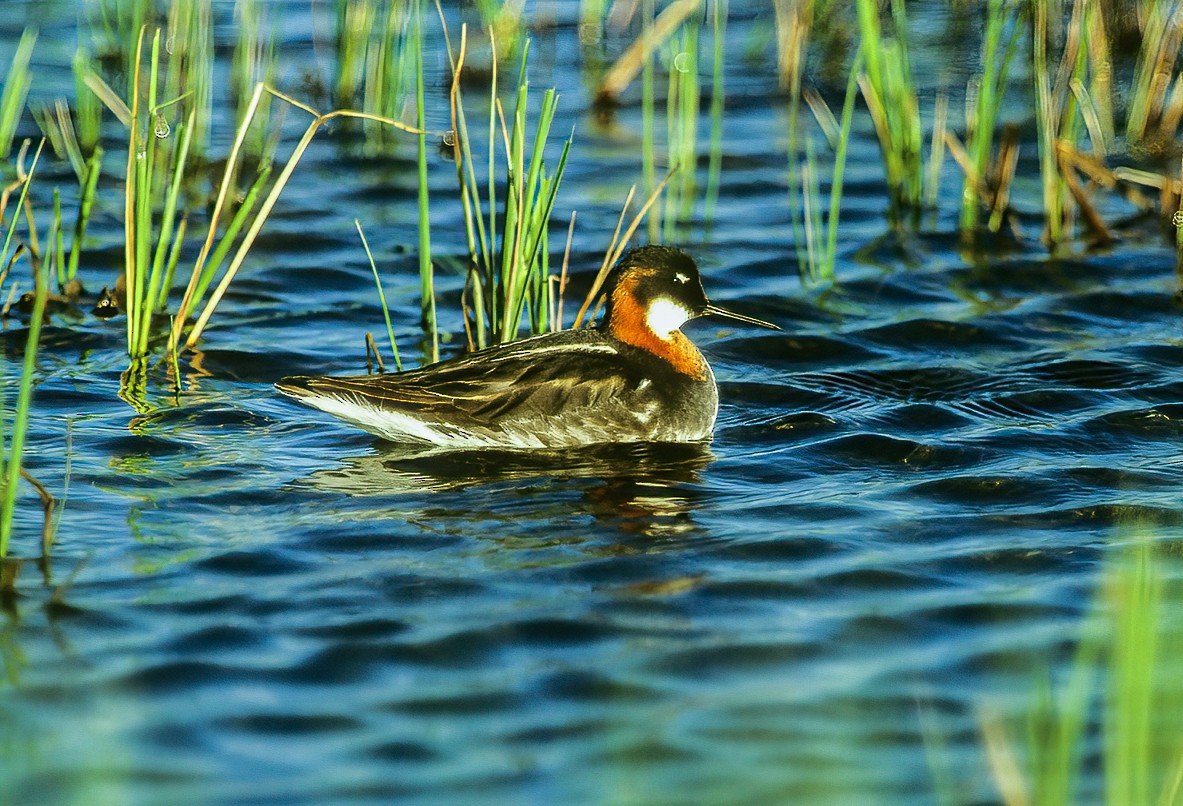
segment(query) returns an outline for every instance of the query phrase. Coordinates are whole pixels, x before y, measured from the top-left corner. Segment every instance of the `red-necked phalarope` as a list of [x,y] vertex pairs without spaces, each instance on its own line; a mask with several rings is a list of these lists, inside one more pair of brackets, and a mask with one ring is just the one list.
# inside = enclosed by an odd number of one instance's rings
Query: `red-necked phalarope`
[[495,347],[400,374],[335,377],[287,377],[275,384],[279,391],[390,441],[435,445],[444,448],[552,448],[614,442],[693,442],[710,438],[717,414],[718,396],[713,372],[698,349],[679,329],[688,319],[713,314],[775,329],[774,325],[710,305],[695,261],[682,250],[652,244],[632,250],[621,259],[609,279],[609,293],[600,327],[547,334]]

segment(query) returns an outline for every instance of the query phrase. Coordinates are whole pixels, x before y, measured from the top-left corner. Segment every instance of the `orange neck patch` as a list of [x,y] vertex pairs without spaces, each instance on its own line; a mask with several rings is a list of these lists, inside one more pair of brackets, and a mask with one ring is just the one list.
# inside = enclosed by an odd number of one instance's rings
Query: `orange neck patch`
[[646,320],[647,311],[638,304],[635,294],[637,279],[633,277],[624,277],[613,290],[609,332],[618,340],[644,350],[668,362],[675,371],[699,380],[707,378],[707,366],[699,351],[687,337],[678,330],[673,331],[668,338],[662,338],[649,327]]

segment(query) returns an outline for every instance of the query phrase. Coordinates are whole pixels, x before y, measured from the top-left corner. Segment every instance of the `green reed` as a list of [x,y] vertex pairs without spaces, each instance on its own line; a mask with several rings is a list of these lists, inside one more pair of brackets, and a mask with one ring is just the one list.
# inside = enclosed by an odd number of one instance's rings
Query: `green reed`
[[494,55],[504,61],[513,60],[526,40],[526,28],[524,14],[525,0],[475,0],[474,4],[479,14],[482,29],[489,32],[491,41],[498,43],[497,51]]
[[[385,118],[399,118],[413,95],[415,77],[420,71],[415,62],[412,39],[415,15],[421,14],[421,0],[339,0],[337,7],[336,70],[336,100],[339,105],[352,106],[360,101],[362,110]],[[363,121],[367,146],[373,150],[387,147],[390,128],[372,121]]]
[[[642,173],[645,192],[651,194],[656,186],[656,158],[655,135],[656,103],[655,83],[656,77],[654,47],[645,49],[641,68],[642,88]],[[642,39],[649,40],[653,38],[653,20],[655,12],[655,0],[644,0],[642,7],[643,23]],[[651,216],[648,220],[648,236],[650,241],[656,242],[660,239],[661,221],[660,216]]]
[[809,40],[817,5],[817,0],[773,0],[776,38],[778,78],[781,88],[790,92],[791,96],[799,98],[802,78]]
[[[1059,4],[1051,0],[1033,0],[1032,58],[1043,204],[1045,219],[1044,241],[1053,249],[1071,235],[1075,209],[1072,202],[1083,203],[1082,194],[1075,188],[1070,170],[1066,168],[1062,156],[1065,147],[1074,147],[1082,131],[1081,100],[1086,97],[1084,87],[1089,69],[1087,39],[1089,33],[1080,4],[1075,5],[1066,33],[1064,47],[1057,66],[1048,50],[1052,21],[1058,13]],[[1105,69],[1099,65],[1093,69]]]
[[[412,85],[417,89],[422,77],[422,0],[390,0],[382,15],[383,23],[378,29],[378,41],[372,43],[367,54],[366,76],[362,109],[387,118],[400,118],[411,94]],[[374,122],[365,122],[367,142],[376,147],[386,147],[390,128]]]
[[1087,93],[1089,100],[1086,109],[1091,108],[1097,124],[1090,128],[1090,135],[1094,140],[1094,152],[1101,155],[1108,153],[1113,147],[1115,140],[1114,86],[1115,70],[1111,67],[1114,63],[1109,34],[1106,27],[1104,10],[1100,2],[1089,2],[1084,9],[1085,18],[1087,58],[1090,66]]
[[[147,355],[155,318],[166,313],[169,293],[189,223],[182,194],[198,112],[192,105],[199,100],[192,90],[177,98],[160,99],[162,78],[168,75],[162,61],[160,29],[152,35],[150,54],[145,64],[143,31],[133,57],[131,105],[122,102],[99,77],[88,73],[86,81],[129,127],[124,205],[125,233],[125,287],[129,354],[135,361]],[[189,277],[184,297],[172,319],[168,352],[175,356],[189,313],[197,307],[235,245],[241,231],[246,229],[219,283],[189,333],[186,347],[195,345],[314,134],[326,122],[339,116],[381,120],[365,113],[340,110],[322,115],[258,82],[241,118],[209,223],[208,234]],[[274,96],[315,116],[260,208],[255,210],[271,177],[271,156],[263,154],[259,172],[223,232],[220,228],[241,164],[248,137],[265,97]],[[398,121],[384,120],[389,125],[409,129]],[[84,226],[85,216],[80,216],[79,225]]]
[[1062,118],[1060,107],[1053,85],[1052,62],[1048,52],[1050,18],[1053,11],[1051,0],[1033,0],[1033,77],[1035,85],[1036,117],[1045,220],[1045,239],[1052,245],[1060,243],[1065,237],[1068,227],[1068,191],[1058,168],[1057,145]]
[[580,38],[583,43],[597,42],[601,40],[604,21],[610,6],[609,0],[580,0]]
[[504,342],[517,338],[520,318],[527,307],[531,332],[540,333],[546,330],[548,271],[548,225],[556,194],[568,157],[572,139],[567,139],[553,176],[546,171],[543,157],[558,99],[556,91],[549,88],[542,98],[528,161],[526,157],[528,83],[526,79],[526,60],[529,42],[524,45],[511,131],[506,143],[506,152],[511,161],[506,183],[507,192],[502,243],[501,285],[507,292],[502,310],[500,339]]
[[[89,11],[92,18],[91,26],[99,58],[118,59],[120,65],[130,67],[130,60],[133,56],[140,31],[153,22],[156,12],[156,0],[100,0]],[[128,75],[128,91],[131,86],[131,76]]]
[[[467,44],[466,30],[462,30],[459,54],[452,56],[453,81],[451,91],[454,153],[470,255],[470,267],[466,287],[472,293],[473,311],[465,310],[466,326],[475,347],[515,340],[525,315],[532,334],[547,330],[549,273],[547,228],[572,141],[567,138],[553,174],[545,170],[544,152],[559,99],[554,89],[549,89],[541,97],[531,138],[527,114],[529,91],[527,72],[529,42],[524,43],[516,83],[512,88],[515,101],[508,121],[499,96],[496,71],[490,81],[486,194],[482,201],[470,140],[460,83]],[[495,168],[499,135],[507,167],[504,179],[505,196],[500,205],[496,195]],[[497,208],[503,207],[505,213],[498,221]]]
[[338,0],[336,7],[336,67],[335,100],[340,105],[349,105],[354,102],[364,77],[366,54],[377,14],[377,4],[371,0]]
[[[384,318],[390,345],[396,365],[397,371],[402,371],[402,364],[395,336],[389,309],[381,280],[369,245],[359,220],[355,218],[354,222],[370,265],[375,282],[378,295]],[[377,353],[376,346],[373,350]]]
[[[807,268],[807,276],[812,280],[820,279],[824,271],[821,266],[820,243],[822,239],[822,226],[820,216],[820,184],[817,171],[815,149],[812,137],[807,135],[805,139],[805,159],[800,170],[800,181],[802,198],[800,230],[804,244],[803,256],[799,254],[799,258]],[[803,251],[800,239],[796,245],[798,252]]]
[[94,92],[86,86],[85,76],[97,73],[97,67],[89,50],[80,43],[73,60],[75,119],[79,146],[83,154],[93,154],[99,147],[101,133],[103,104]]
[[892,0],[890,8],[895,36],[888,38],[882,34],[877,0],[859,0],[856,4],[861,41],[860,49],[865,65],[865,76],[858,80],[876,131],[884,164],[890,202],[888,217],[891,226],[901,226],[907,221],[915,222],[923,201],[922,131],[916,90],[913,82],[908,43],[908,26],[903,0]]
[[[209,286],[223,266],[242,229],[251,218],[262,192],[267,186],[273,170],[269,161],[262,166],[212,251],[199,272],[195,272],[196,282],[193,287],[192,298],[195,304],[203,300]],[[224,181],[233,182],[233,177],[227,177]]]
[[722,144],[725,103],[724,49],[727,24],[728,8],[727,0],[714,0],[712,8],[712,69],[710,115],[710,136],[707,178],[704,203],[704,222],[709,226],[713,218],[718,199],[722,173]]
[[814,3],[810,2],[795,4],[788,0],[775,0],[777,26],[778,62],[781,86],[789,91],[788,116],[787,180],[791,233],[798,265],[798,276],[803,279],[812,277],[815,272],[808,259],[807,238],[803,223],[805,217],[802,205],[811,191],[801,174],[800,164],[800,116],[802,93],[802,76]]
[[[644,27],[640,42],[644,43],[642,70],[642,169],[646,192],[651,195],[657,182],[655,128],[657,103],[654,53],[662,41],[666,95],[664,104],[666,161],[673,174],[657,214],[649,217],[649,240],[675,240],[678,236],[678,230],[692,219],[698,197],[697,155],[701,89],[700,74],[701,23],[695,12],[700,4],[671,4],[654,20],[652,2],[644,6]],[[712,164],[708,172],[707,202],[712,211],[717,195],[717,173],[721,168],[722,115],[724,102],[721,41],[722,17],[716,3],[714,66],[712,78],[713,97],[711,111]]]
[[[16,255],[9,255],[18,222],[21,216],[21,212],[26,209],[26,201],[32,177],[43,149],[44,141],[42,141],[34,155],[33,161],[30,169],[27,173],[23,172],[20,181],[20,193],[17,204],[9,223],[3,247],[0,251],[0,268],[3,272],[0,276],[0,285],[2,285],[2,280],[7,277],[7,273],[12,261],[16,260]],[[0,220],[3,220],[6,209],[0,207]],[[0,202],[7,202],[8,196],[0,197]]]
[[1106,762],[1106,796],[1109,803],[1178,803],[1183,765],[1183,750],[1178,744],[1183,715],[1178,709],[1183,692],[1179,674],[1183,669],[1178,627],[1171,626],[1172,619],[1166,612],[1166,581],[1152,554],[1154,550],[1147,538],[1129,549],[1122,565],[1108,582],[1107,598],[1114,613],[1105,704],[1106,730],[1104,746]]
[[[4,441],[0,454],[0,477],[3,481],[2,497],[0,501],[0,559],[6,558],[11,537],[18,483],[23,475],[28,478],[22,469],[24,444],[28,426],[38,345],[48,297],[49,265],[34,254],[31,260],[34,278],[34,300],[26,339],[24,356],[11,425],[7,428],[0,428],[0,436]],[[28,172],[24,177],[16,207],[13,211],[0,257],[0,265],[5,266],[5,274],[15,258],[9,256],[17,224],[26,205],[28,193],[44,144],[44,139],[37,149]]]
[[847,153],[853,120],[853,115],[856,96],[857,78],[859,71],[859,56],[856,61],[847,84],[839,130],[833,144],[835,152],[834,165],[831,181],[830,206],[828,211],[826,248],[819,274],[821,279],[828,280],[833,279],[836,262],[837,237]]
[[[1160,149],[1173,140],[1183,119],[1183,76],[1174,69],[1180,57],[1180,44],[1183,40],[1183,4],[1176,0],[1162,0],[1158,2],[1138,3],[1145,20],[1141,44],[1130,89],[1126,125],[1126,137],[1132,146],[1156,146]],[[1169,80],[1173,72],[1175,76],[1174,81]]]
[[[276,31],[267,18],[265,5],[257,0],[240,0],[235,8],[239,24],[231,66],[231,93],[236,103],[236,120],[240,121],[244,118],[254,87],[260,83],[273,85],[278,75],[278,55],[276,43]],[[263,95],[254,114],[254,121],[244,147],[247,156],[256,161],[267,161],[271,98]]]
[[[126,305],[129,355],[137,360],[147,355],[154,321],[167,313],[168,299],[185,240],[189,219],[183,192],[194,161],[195,138],[207,130],[212,102],[211,4],[202,1],[171,6],[167,31],[155,30],[145,55],[146,28],[137,35],[129,62],[130,106],[95,73],[80,66],[80,81],[129,127],[127,167],[124,196]],[[345,117],[411,130],[399,122],[367,113],[341,109],[323,115],[257,81],[242,104],[243,79],[274,75],[277,64],[274,35],[254,2],[239,5],[240,23],[229,94],[240,96],[238,127],[209,221],[208,233],[192,269],[182,299],[171,320],[167,351],[174,362],[191,313],[201,308],[184,344],[191,348],[199,339],[314,134],[329,120]],[[310,113],[314,119],[273,183],[272,161],[279,134],[269,139],[268,105],[273,97]],[[101,152],[88,164],[67,277],[73,278],[98,175]],[[139,11],[119,6],[101,6],[108,35],[122,30],[129,13],[134,20]],[[239,194],[237,179],[245,156],[258,162],[258,171],[238,204],[229,201]],[[128,375],[127,397],[134,402],[145,381],[142,370]],[[172,40],[172,56],[161,53],[164,33]],[[225,266],[219,282],[208,300],[204,296]]]
[[[187,107],[194,111],[190,148],[192,156],[202,156],[207,152],[213,108],[213,83],[214,49],[211,0],[192,0],[169,4],[165,37],[170,46],[163,95],[169,98],[187,97]],[[241,68],[235,61],[231,70],[231,84],[237,86]],[[249,19],[239,25],[240,42],[244,30],[251,31]],[[249,2],[237,4],[245,18]]]
[[1103,586],[1064,681],[1057,690],[1045,675],[1035,692],[1035,704],[1027,716],[1025,753],[1022,757],[998,720],[988,719],[984,727],[987,749],[997,787],[1004,803],[1058,806],[1080,802],[1078,789],[1082,773],[1091,767],[1084,750],[1095,710],[1099,711],[1105,800],[1106,804],[1173,804],[1183,795],[1183,748],[1178,741],[1183,725],[1183,643],[1179,618],[1183,613],[1183,585],[1177,558],[1145,534],[1129,539],[1106,564]]
[[790,170],[791,177],[799,177],[801,204],[790,204],[793,229],[801,279],[810,282],[828,282],[833,280],[836,263],[837,239],[847,154],[852,126],[855,103],[858,92],[858,78],[861,73],[861,54],[856,54],[855,61],[849,74],[840,121],[836,120],[819,95],[811,91],[805,95],[834,155],[828,208],[823,225],[819,174],[812,139],[806,136],[805,147],[806,158],[800,171]]
[[688,223],[693,214],[696,195],[698,121],[700,110],[699,52],[700,25],[695,17],[685,22],[671,38],[668,53],[666,116],[666,134],[667,158],[671,168],[675,173],[665,196],[662,214],[664,240],[674,241],[678,226]]
[[425,106],[422,19],[422,3],[416,0],[413,17],[411,53],[414,61],[416,112],[416,125],[419,130],[416,155],[418,187],[418,232],[421,311],[421,322],[427,342],[425,353],[428,362],[439,361],[439,343],[434,285],[434,271],[431,253],[428,174],[427,167],[427,138],[425,122]]
[[1177,260],[1176,267],[1176,273],[1178,277],[1183,278],[1183,160],[1181,160],[1179,177],[1176,186],[1175,199],[1178,207],[1173,213],[1170,220],[1175,230],[1176,256]]
[[[667,43],[666,147],[669,164],[679,166],[680,191],[678,200],[667,200],[660,215],[649,217],[649,239],[658,241],[666,223],[689,218],[694,206],[695,165],[698,107],[698,43],[700,23],[695,17],[701,12],[703,0],[674,0],[657,15],[655,0],[641,0],[641,34],[617,59],[601,78],[595,92],[598,103],[612,104],[637,76],[641,74],[642,112],[641,150],[644,189],[651,197],[657,184],[656,111],[657,106],[655,55]],[[721,132],[722,98],[722,58],[716,59],[715,86],[719,93],[716,103],[718,117],[712,117],[713,132]],[[688,163],[687,173],[681,173],[681,166]]]
[[45,104],[29,107],[34,119],[49,143],[56,158],[68,160],[80,183],[84,182],[85,159],[77,139],[75,128],[68,104],[64,99],[58,99],[51,105]]
[[[172,356],[180,349],[183,335],[185,350],[194,347],[209,324],[214,313],[244,262],[265,223],[315,135],[327,123],[340,118],[376,121],[412,133],[420,131],[397,121],[358,111],[343,109],[322,113],[260,82],[256,87],[235,135],[208,225],[206,237],[195,261],[182,299],[174,316],[167,349]],[[235,186],[234,177],[241,166],[242,152],[252,123],[265,93],[309,114],[313,117],[256,212],[253,199],[239,208],[239,217],[219,236],[219,229],[232,190]],[[196,292],[212,282],[211,255],[228,254],[231,248],[234,252],[218,283],[185,336],[188,317],[200,304],[203,297]],[[252,187],[252,192],[261,195],[269,172],[265,167]],[[234,243],[240,226],[249,221],[249,225],[235,248]]]
[[[184,233],[184,224],[175,226],[181,207],[180,191],[195,122],[196,110],[190,110],[184,122],[173,125],[167,116],[184,98],[160,100],[161,56],[161,33],[158,29],[152,37],[147,79],[147,91],[141,100],[141,67],[143,63],[143,32],[132,63],[131,123],[128,142],[127,173],[125,188],[125,271],[128,353],[133,360],[147,355],[153,315],[158,312],[161,289],[166,287],[166,276],[171,276]],[[176,147],[167,148],[169,134],[175,134]]]
[[32,81],[29,65],[38,36],[36,29],[29,28],[24,31],[9,66],[0,95],[0,159],[5,159],[10,155],[16,128],[23,113],[25,103]]
[[949,92],[943,88],[937,92],[934,104],[933,123],[931,132],[929,154],[925,177],[925,209],[936,210],[938,206],[940,179],[945,158],[946,139],[948,132]]
[[[965,174],[962,193],[960,225],[963,235],[969,235],[977,229],[982,206],[980,200],[984,189],[993,153],[993,141],[1011,65],[1019,42],[1018,8],[1004,0],[989,0],[986,9],[986,22],[983,39],[981,77],[975,83],[976,91],[968,91],[966,96],[974,98],[973,115],[967,120],[966,145],[973,171]],[[996,232],[1000,223],[992,221],[990,229]]]
[[60,189],[55,188],[53,192],[53,215],[48,242],[52,260],[50,264],[53,270],[53,274],[57,277],[59,288],[64,287],[66,275],[64,240],[61,213],[61,206]]

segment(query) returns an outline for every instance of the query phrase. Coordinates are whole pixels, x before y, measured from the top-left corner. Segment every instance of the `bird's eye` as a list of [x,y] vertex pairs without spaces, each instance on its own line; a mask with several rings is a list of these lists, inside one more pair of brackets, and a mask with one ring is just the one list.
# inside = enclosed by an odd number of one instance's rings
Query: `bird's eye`
[[674,279],[676,283],[683,284],[687,283],[689,279],[688,276],[682,273],[676,273]]

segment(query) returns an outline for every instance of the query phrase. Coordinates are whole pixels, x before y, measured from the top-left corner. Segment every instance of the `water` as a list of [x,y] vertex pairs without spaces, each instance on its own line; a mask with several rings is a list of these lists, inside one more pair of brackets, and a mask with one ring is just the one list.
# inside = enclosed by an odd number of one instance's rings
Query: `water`
[[[413,456],[280,398],[270,384],[285,373],[360,371],[364,331],[382,332],[381,314],[352,220],[360,218],[382,267],[404,353],[417,357],[414,196],[409,143],[388,160],[360,156],[356,137],[339,129],[314,142],[197,352],[185,365],[185,392],[173,402],[156,368],[141,412],[119,399],[125,320],[59,313],[43,336],[28,467],[56,493],[70,482],[48,585],[30,562],[0,623],[0,803],[442,802],[921,803],[936,799],[934,780],[947,775],[966,802],[998,798],[982,750],[981,709],[1020,715],[1030,703],[1035,671],[1069,656],[1108,545],[1141,523],[1165,538],[1179,537],[1183,371],[1172,254],[1147,224],[1109,251],[1048,260],[1031,217],[1025,243],[963,256],[952,233],[958,182],[949,167],[943,214],[904,241],[887,235],[876,145],[865,130],[852,148],[835,289],[804,289],[797,280],[784,177],[784,108],[764,54],[757,70],[731,65],[722,193],[716,223],[686,238],[718,303],[782,324],[783,334],[700,321],[687,327],[715,367],[723,403],[716,437],[708,447],[602,447],[550,455]],[[558,57],[574,40],[573,7],[556,5],[560,27],[539,39],[536,86],[561,86],[562,130],[579,124],[556,218],[580,210],[573,262],[580,283],[594,271],[629,185],[639,179],[637,104],[628,101],[609,127],[594,122],[577,68]],[[27,20],[45,14],[38,93],[67,92],[70,8],[18,3],[4,13],[4,59]],[[112,281],[121,263],[118,189],[109,186],[81,276],[90,291]],[[446,256],[464,252],[452,164],[433,157],[434,249]],[[314,58],[306,4],[283,7],[291,73]],[[19,509],[15,556],[35,556],[40,513],[31,497]],[[459,334],[459,278],[441,270],[441,318]],[[737,3],[736,42],[748,42],[768,12]],[[23,346],[24,326],[10,319],[3,344],[8,379]],[[68,187],[68,167],[47,172]]]

